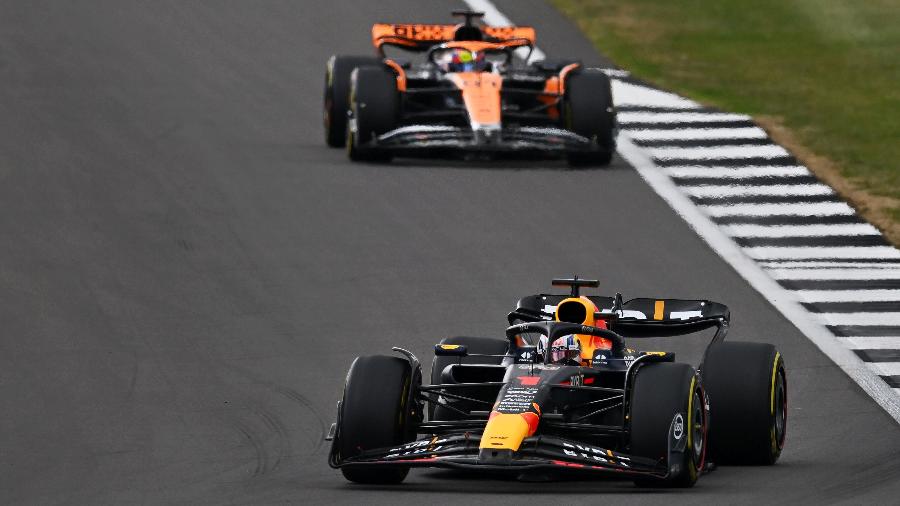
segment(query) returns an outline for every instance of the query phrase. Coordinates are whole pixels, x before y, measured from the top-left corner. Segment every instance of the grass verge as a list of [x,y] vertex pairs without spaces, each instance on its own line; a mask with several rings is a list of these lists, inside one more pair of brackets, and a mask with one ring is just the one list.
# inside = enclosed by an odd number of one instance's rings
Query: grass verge
[[703,103],[752,115],[776,141],[788,147],[807,166],[855,206],[865,218],[877,225],[895,245],[900,245],[900,41],[900,0],[759,0],[752,2],[737,0],[551,0],[558,8],[573,19],[603,53],[636,75]]

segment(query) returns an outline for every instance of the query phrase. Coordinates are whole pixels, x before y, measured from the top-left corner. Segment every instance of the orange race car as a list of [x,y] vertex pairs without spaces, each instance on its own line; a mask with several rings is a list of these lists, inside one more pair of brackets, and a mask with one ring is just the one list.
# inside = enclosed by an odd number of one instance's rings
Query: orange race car
[[[396,155],[415,156],[449,156],[474,153],[516,155],[529,158],[565,156],[571,165],[608,165],[615,148],[617,126],[609,79],[600,69],[586,68],[576,61],[526,63],[535,43],[534,28],[485,26],[474,23],[483,13],[464,11],[453,13],[466,19],[458,25],[375,24],[371,32],[378,57],[332,56],[327,63],[324,98],[324,122],[326,141],[332,147],[346,146],[351,160],[386,161]],[[400,50],[422,61],[414,64],[410,60],[386,56],[385,49]]]

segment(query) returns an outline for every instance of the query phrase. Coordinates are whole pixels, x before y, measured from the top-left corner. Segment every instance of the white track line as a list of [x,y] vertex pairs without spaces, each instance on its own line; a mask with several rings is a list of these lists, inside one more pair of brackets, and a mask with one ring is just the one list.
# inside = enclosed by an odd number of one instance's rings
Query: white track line
[[663,113],[639,111],[626,111],[624,112],[619,112],[617,116],[624,129],[628,129],[627,124],[637,122],[646,122],[663,124],[666,123],[683,124],[687,125],[691,123],[702,122],[714,122],[747,121],[751,118],[746,115],[720,112],[667,112]]
[[888,289],[874,289],[870,290],[798,290],[793,292],[801,301],[811,303],[836,302],[892,302],[896,301],[900,304],[900,289],[896,290]]
[[871,337],[856,336],[852,337],[840,337],[837,339],[850,349],[900,349],[900,336],[887,336]]
[[744,248],[745,252],[752,258],[759,260],[784,259],[894,259],[900,259],[900,250],[890,246],[847,246],[825,247],[812,246],[806,247],[801,246],[796,247],[761,246]]
[[833,194],[833,190],[828,186],[821,184],[801,184],[797,185],[781,184],[779,185],[761,185],[757,186],[735,185],[710,185],[682,187],[682,191],[695,197],[721,198],[759,196],[816,196]]
[[777,280],[895,280],[900,279],[900,269],[770,269],[766,271]]
[[699,108],[700,104],[671,93],[613,79],[611,83],[614,103],[617,107],[633,105],[656,107],[668,107],[688,110]]
[[706,147],[668,147],[646,148],[655,159],[668,159],[672,158],[698,160],[727,159],[755,157],[775,158],[790,155],[782,146],[773,145],[749,145]]
[[817,318],[825,325],[842,325],[865,326],[883,326],[900,325],[900,313],[896,312],[859,312],[857,313],[821,313],[817,314]]
[[736,224],[720,226],[725,233],[733,237],[765,237],[769,238],[790,237],[808,237],[880,235],[879,231],[872,225],[865,223],[855,223],[851,224],[822,224],[800,225],[782,225],[772,226],[752,224]]
[[855,214],[854,210],[844,202],[802,203],[788,204],[742,204],[701,206],[707,213],[714,217],[745,216],[836,216],[840,215],[851,216]]
[[691,166],[674,166],[664,169],[670,176],[680,178],[718,178],[741,179],[755,177],[776,177],[807,176],[812,175],[807,168],[800,166],[764,166],[742,167],[713,167]]
[[768,137],[766,132],[760,128],[756,127],[746,127],[742,128],[694,128],[663,130],[636,130],[628,134],[632,139],[640,141],[669,141],[692,140],[721,139],[759,139]]
[[628,78],[631,74],[629,71],[620,69],[605,68],[601,70],[610,77],[619,78]]
[[879,269],[888,270],[900,268],[900,263],[888,262],[847,262],[825,261],[764,261],[759,263],[764,267],[770,269],[782,268],[785,269],[810,268],[832,268],[855,269]]
[[887,376],[893,376],[900,375],[900,362],[889,362],[873,363],[871,362],[866,364],[875,374]]
[[[619,142],[618,151],[658,195],[665,200],[710,247],[727,262],[755,289],[812,341],[815,345],[856,382],[897,421],[900,422],[900,396],[882,380],[876,376],[856,354],[841,345],[827,328],[813,318],[796,300],[793,295],[765,273],[763,269],[743,253],[742,249],[727,236],[661,171],[647,154],[641,151],[626,135]],[[505,24],[511,24],[489,0],[465,0],[470,8],[499,13],[496,19]]]

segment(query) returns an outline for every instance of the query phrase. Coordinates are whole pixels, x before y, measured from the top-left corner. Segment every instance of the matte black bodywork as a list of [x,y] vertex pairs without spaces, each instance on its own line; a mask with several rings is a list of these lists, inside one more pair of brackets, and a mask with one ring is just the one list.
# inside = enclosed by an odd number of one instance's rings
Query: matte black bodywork
[[[670,426],[667,458],[658,461],[629,454],[630,438],[630,407],[635,377],[641,367],[651,363],[675,361],[672,353],[635,351],[625,346],[625,338],[681,335],[716,327],[714,342],[723,340],[727,332],[730,313],[725,305],[710,301],[666,299],[633,299],[623,303],[621,297],[589,297],[601,311],[594,316],[607,321],[608,329],[552,320],[554,306],[571,295],[539,294],[521,298],[508,318],[512,325],[505,331],[509,346],[507,354],[498,356],[498,365],[452,363],[440,372],[441,384],[419,386],[413,394],[421,414],[425,403],[436,403],[453,414],[452,419],[420,421],[416,431],[428,437],[392,448],[373,449],[345,459],[333,448],[329,462],[333,467],[378,465],[424,467],[470,468],[488,471],[519,472],[535,469],[606,472],[666,479],[673,471],[677,455],[687,451],[674,418]],[[564,335],[585,334],[609,339],[613,344],[609,353],[595,355],[591,366],[550,364],[546,357],[538,359],[537,346],[526,337],[537,334],[546,336],[549,342]],[[482,434],[492,411],[515,413],[532,410],[541,420],[538,432],[524,439],[518,451],[489,451],[481,445]],[[670,308],[661,318],[652,320],[658,301]],[[405,354],[413,367],[420,367],[417,359],[408,352],[395,348]],[[333,438],[340,438],[339,432],[332,431]]]

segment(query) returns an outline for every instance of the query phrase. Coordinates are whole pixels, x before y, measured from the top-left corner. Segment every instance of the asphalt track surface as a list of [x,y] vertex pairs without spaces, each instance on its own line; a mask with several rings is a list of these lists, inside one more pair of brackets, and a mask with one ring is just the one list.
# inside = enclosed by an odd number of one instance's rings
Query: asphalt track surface
[[[367,53],[372,21],[444,21],[454,2],[127,2],[116,0],[71,3],[52,1],[0,2],[0,408],[0,504],[367,504],[491,502],[619,503],[891,503],[900,495],[900,429],[878,406],[729,268],[620,160],[608,169],[572,171],[557,163],[477,163],[400,161],[390,165],[349,164],[343,152],[324,147],[319,121],[323,63],[331,53]],[[621,480],[523,483],[416,470],[402,487],[352,486],[326,465],[325,433],[348,366],[355,355],[388,352],[391,345],[405,345],[427,360],[432,343],[449,334],[501,335],[505,313],[520,295],[546,290],[550,277],[574,273],[600,277],[606,290],[637,296],[708,298],[729,303],[734,315],[731,339],[773,341],[788,365],[790,405],[787,449],[776,467],[720,468],[687,491],[642,491]],[[569,22],[540,2],[498,2],[510,19],[536,26],[546,53],[601,60]],[[668,340],[664,346],[695,362],[706,338]]]

